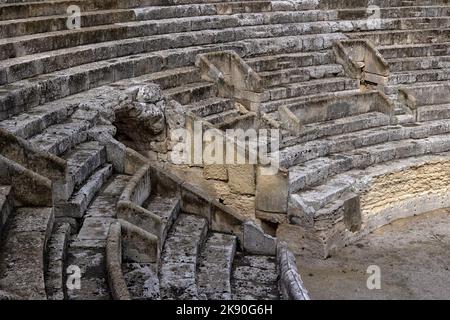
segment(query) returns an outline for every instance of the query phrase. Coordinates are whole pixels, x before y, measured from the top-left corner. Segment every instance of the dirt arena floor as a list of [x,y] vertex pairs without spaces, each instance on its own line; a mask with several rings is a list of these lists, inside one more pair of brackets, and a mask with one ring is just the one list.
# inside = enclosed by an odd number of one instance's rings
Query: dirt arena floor
[[[411,218],[399,220],[378,230],[360,241],[344,249],[337,255],[324,260],[307,260],[298,258],[299,270],[308,289],[312,299],[450,299],[450,208],[435,211]],[[380,267],[381,281],[381,289],[368,290],[367,285],[367,280],[370,275],[366,271],[371,264]]]

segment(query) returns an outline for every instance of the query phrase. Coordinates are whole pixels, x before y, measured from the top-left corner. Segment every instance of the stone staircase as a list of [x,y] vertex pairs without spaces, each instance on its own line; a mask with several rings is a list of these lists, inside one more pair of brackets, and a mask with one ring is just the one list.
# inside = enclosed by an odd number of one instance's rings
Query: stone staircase
[[[180,199],[174,195],[173,191],[161,190],[157,188],[144,199],[144,195],[148,193],[141,190],[142,184],[135,179],[127,188],[131,194],[140,194],[142,199],[135,203],[154,215],[161,221],[159,229],[161,235],[159,239],[161,248],[160,258],[155,262],[140,262],[138,257],[123,257],[122,264],[123,278],[131,299],[148,299],[205,300],[209,299],[218,300],[243,299],[280,299],[281,295],[278,288],[280,277],[276,257],[270,256],[258,255],[242,248],[242,239],[238,235],[217,231],[207,217],[203,216],[204,208],[198,207],[198,214],[192,214],[185,212],[187,204],[182,205]],[[242,272],[246,272],[248,268],[266,270],[250,279],[244,279]],[[247,267],[248,261],[258,261],[258,259],[267,259],[265,265],[261,266],[255,264]],[[139,227],[148,230],[148,224],[144,219]],[[147,173],[143,173],[141,181],[148,180]],[[252,293],[250,285],[259,290]],[[269,283],[265,277],[269,278],[274,280]],[[267,291],[272,294],[264,295]],[[270,277],[267,273],[274,273]],[[120,217],[127,219],[125,215]]]

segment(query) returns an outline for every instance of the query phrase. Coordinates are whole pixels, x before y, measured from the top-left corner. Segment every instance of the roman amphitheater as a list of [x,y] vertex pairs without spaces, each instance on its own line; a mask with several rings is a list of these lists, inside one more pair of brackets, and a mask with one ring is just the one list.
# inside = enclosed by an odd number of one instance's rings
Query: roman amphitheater
[[[0,13],[0,299],[84,300],[89,299],[220,299],[361,299],[450,298],[450,11],[450,0],[58,0],[1,0]],[[381,288],[370,288],[370,270],[379,271]],[[216,162],[204,155],[209,149]]]

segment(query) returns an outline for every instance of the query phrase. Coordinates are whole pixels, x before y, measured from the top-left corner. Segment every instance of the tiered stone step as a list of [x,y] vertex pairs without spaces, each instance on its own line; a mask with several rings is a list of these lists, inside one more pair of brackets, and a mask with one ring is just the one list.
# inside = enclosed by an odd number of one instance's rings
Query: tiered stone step
[[293,83],[326,78],[331,78],[344,75],[344,71],[341,65],[333,64],[328,65],[312,66],[307,67],[285,68],[281,68],[277,70],[271,71],[260,72],[259,74],[265,82],[267,87],[273,87],[285,85]]
[[47,299],[45,288],[44,274],[45,264],[44,258],[47,250],[47,244],[53,225],[54,217],[52,208],[19,208],[11,215],[6,227],[4,228],[0,262],[0,287],[7,289],[9,293],[13,294],[24,299]]
[[[233,37],[228,36],[228,42],[261,37],[261,33],[274,36],[285,36],[297,34],[313,34],[350,31],[348,21],[304,21],[304,15],[297,13],[298,21],[294,20],[286,22],[271,21],[263,22],[266,15],[254,16],[260,20],[253,18],[243,19],[231,18],[227,16],[219,16],[211,22],[211,17],[195,18],[198,22],[194,23],[191,18],[141,21],[60,31],[49,32],[4,39],[0,39],[0,59],[6,59],[39,53],[95,43],[117,41],[140,37],[147,37],[147,40],[163,39],[169,42],[176,41],[179,48],[183,43],[180,38],[190,38],[197,41],[186,43],[190,45],[209,44],[227,41],[225,34],[232,32]],[[218,41],[212,38],[223,37]],[[363,25],[367,22],[361,21],[359,24]],[[201,34],[202,38],[197,37]]]
[[389,62],[390,71],[395,73],[397,72],[401,72],[417,70],[440,69],[450,68],[450,55],[440,56],[427,56],[415,57],[403,58],[387,59],[388,64]]
[[154,4],[154,0],[108,0],[99,2],[90,0],[70,0],[49,1],[45,0],[43,1],[9,1],[0,5],[0,20],[13,20],[34,17],[61,15],[67,14],[67,8],[71,5],[75,5],[79,7],[81,12],[89,12],[103,10],[109,10],[112,8],[134,8]]
[[[146,77],[145,82],[154,82],[161,85],[164,90],[165,95],[170,99],[175,100],[184,106],[186,111],[191,111],[197,116],[210,123],[220,128],[230,125],[240,120],[243,115],[234,105],[232,100],[218,97],[218,89],[216,84],[208,82],[202,81],[197,69],[193,67],[184,67],[158,73],[154,76]],[[168,81],[172,78],[179,79],[175,81]],[[167,80],[169,73],[171,76]],[[184,82],[179,80],[183,78]]]
[[390,117],[385,114],[377,112],[370,112],[368,113],[360,114],[323,122],[315,123],[310,123],[304,124],[301,130],[298,134],[285,134],[280,144],[281,148],[285,148],[310,141],[357,131],[386,126],[390,124]]
[[[159,270],[159,260],[155,262],[142,262],[142,260],[136,260],[132,253],[131,255],[123,256],[122,265],[122,272],[124,276],[125,283],[128,289],[131,299],[138,300],[157,300],[161,298],[160,289],[160,281],[158,276]],[[155,216],[160,218],[161,228],[155,236],[158,237],[158,248],[164,246],[167,235],[173,224],[177,219],[180,213],[180,208],[181,204],[179,198],[170,194],[166,194],[150,193],[147,199],[136,200],[135,203]],[[134,194],[145,194],[150,191],[143,189],[151,186],[149,185],[140,185],[133,190]]]
[[[450,72],[450,68],[442,68],[438,69],[416,70],[401,72],[392,73],[389,77],[388,84],[394,86],[401,84],[404,85],[419,83],[441,81],[449,81],[450,77],[449,72]],[[391,91],[387,91],[388,94]]]
[[[4,119],[44,102],[56,100],[78,92],[123,79],[134,77],[147,73],[161,70],[164,66],[164,59],[168,59],[172,67],[179,67],[194,63],[196,54],[207,51],[217,50],[217,47],[201,48],[194,47],[191,51],[177,49],[161,54],[152,53],[125,58],[91,63],[61,71],[57,71],[50,74],[35,77],[29,80],[22,80],[0,88],[0,119]],[[300,48],[308,46],[309,50],[322,50],[330,47],[333,40],[342,38],[342,35],[336,34],[327,35],[323,34],[319,36],[324,42],[316,41],[317,37],[307,36],[275,38],[269,47],[267,39],[253,39],[242,42],[229,43],[221,49],[236,49],[238,45],[248,47],[248,51],[257,54],[263,51],[281,52],[286,49],[286,44],[290,43],[288,50],[294,51],[296,47]],[[141,53],[144,47],[152,51],[173,46],[178,42],[173,40],[159,42],[159,46],[146,46],[136,49],[134,44],[128,48],[132,48]],[[122,44],[114,42],[107,45],[114,48],[112,52],[117,52]],[[103,54],[89,50],[89,57],[103,56]],[[67,54],[71,55],[76,54],[80,50],[87,50],[82,47],[78,47]],[[78,61],[67,57],[62,61]],[[183,61],[176,57],[183,53]],[[190,45],[195,44],[198,40],[191,40]],[[33,64],[37,62],[33,60],[28,61]],[[36,70],[28,67],[24,70]],[[96,44],[95,47],[101,46],[103,44]],[[143,45],[142,38],[139,45]],[[52,65],[49,60],[47,65]],[[9,70],[4,72],[11,74]],[[0,77],[5,79],[6,75]],[[51,59],[55,59],[54,54]],[[31,75],[36,72],[31,71]],[[180,46],[179,42],[176,46]]]
[[417,108],[417,121],[421,122],[422,121],[430,121],[442,119],[450,119],[450,103],[446,104],[441,104],[433,105],[421,106]]
[[160,300],[160,291],[157,266],[158,265],[149,263],[148,264],[138,263],[122,263],[122,270],[124,275],[124,279],[127,285],[128,290],[130,294],[131,299],[136,300]]
[[[16,37],[40,33],[52,32],[56,31],[67,30],[67,24],[69,15],[66,14],[62,15],[57,15],[33,17],[19,19],[0,21],[0,38],[7,38]],[[90,27],[132,21],[136,19],[136,16],[134,11],[130,9],[117,9],[115,10],[105,10],[89,12],[80,11],[80,27]]]
[[67,293],[69,299],[73,300],[110,299],[111,297],[107,282],[106,269],[106,241],[111,223],[116,220],[116,206],[119,198],[129,179],[129,176],[123,175],[113,175],[102,189],[86,211],[81,228],[78,233],[69,244],[67,258],[67,264],[79,267],[83,276],[81,288],[68,288]]
[[[440,6],[448,4],[447,0],[375,0],[370,3],[383,8],[396,7],[406,7],[429,6]],[[368,4],[367,0],[346,0],[338,2],[331,0],[323,0],[319,2],[318,8],[325,9],[332,9],[355,8],[367,8]]]
[[[421,143],[436,143],[436,145],[430,145],[422,150],[422,152],[433,152],[432,149],[439,146],[438,139],[446,139],[449,129],[449,123],[445,120],[437,120],[428,122],[382,127],[359,131],[329,137],[325,139],[321,139],[300,144],[285,148],[280,151],[280,165],[287,168],[321,157],[348,151],[358,153],[357,149],[368,147],[369,148],[374,147],[372,158],[374,158],[382,151],[376,152],[376,148],[382,146],[383,143],[390,143],[394,147],[403,145],[395,142],[404,142],[403,148],[408,148],[408,142],[419,147]],[[391,152],[393,156],[399,153]],[[368,159],[371,158],[368,154]]]
[[312,52],[301,52],[271,55],[255,57],[246,59],[246,63],[255,71],[261,73],[261,72],[274,71],[282,69],[298,68],[330,64],[335,63],[335,58],[334,53],[330,50],[324,50],[326,51]]
[[378,46],[377,48],[383,56],[387,59],[406,58],[435,56],[445,56],[450,55],[450,46],[449,42],[439,42],[437,43],[430,43],[408,44],[403,44],[383,46]]
[[161,245],[163,245],[170,229],[180,213],[180,198],[163,195],[153,194],[144,202],[143,206],[144,208],[160,217],[162,221],[164,227],[161,240]]
[[209,300],[229,300],[232,298],[231,287],[231,276],[233,264],[233,260],[236,252],[236,237],[232,235],[215,233],[211,233],[208,237],[201,251],[200,259],[198,264],[197,277],[199,295],[204,296]]
[[277,11],[288,11],[313,9],[312,6],[302,2],[298,3],[288,3],[284,1],[210,1],[206,2],[198,1],[193,1],[188,4],[184,4],[188,2],[177,2],[177,5],[167,6],[154,6],[141,8],[136,10],[137,15],[143,19],[148,20],[152,19],[193,17],[212,15],[228,15],[240,13],[253,13]]
[[236,110],[235,109],[230,99],[216,97],[208,99],[204,100],[192,104],[186,105],[186,110],[193,112],[197,116],[202,118],[215,117],[219,114],[228,112]]
[[231,285],[232,283],[232,300],[276,300],[280,299],[278,288],[278,276],[276,258],[271,256],[255,256],[251,255],[237,254],[234,261]]
[[371,17],[373,18],[375,14],[379,14],[379,19],[405,18],[418,17],[437,17],[448,16],[450,11],[450,7],[443,5],[417,6],[408,6],[398,7],[394,5],[391,7],[381,7],[379,11],[375,12],[375,8],[372,9],[367,7],[367,5],[359,8],[353,8],[337,9],[338,13],[338,18],[342,20],[349,20],[366,19]]
[[66,262],[67,254],[67,246],[69,241],[71,230],[70,224],[61,222],[56,222],[53,228],[53,230],[48,243],[48,251],[46,255],[47,266],[45,274],[45,284],[48,300],[62,300],[67,298],[67,293],[66,289],[65,276],[67,266]]
[[87,180],[96,170],[98,168],[106,163],[106,148],[95,141],[89,141],[78,145],[61,156],[67,161],[69,177],[69,181],[66,182],[66,188],[65,193],[61,200],[64,200],[71,196],[74,190],[80,191],[81,188]]
[[185,84],[181,86],[168,89],[164,91],[165,95],[170,99],[176,100],[178,102],[183,105],[187,105],[201,100],[205,100],[216,96],[218,92],[217,87],[214,83],[206,82],[197,82],[195,83],[191,83]]
[[450,136],[446,134],[420,139],[410,139],[390,142],[375,145],[337,154],[331,157],[319,159],[305,163],[303,167],[298,167],[292,168],[292,175],[290,175],[291,187],[293,192],[297,192],[298,195],[306,205],[318,211],[334,201],[338,200],[346,192],[351,191],[356,180],[355,176],[361,176],[367,168],[391,161],[412,157],[416,157],[424,155],[450,151]]
[[359,89],[360,85],[358,81],[344,77],[334,77],[330,78],[316,79],[313,80],[288,84],[280,87],[270,88],[263,93],[263,103],[261,107],[261,110],[267,113],[277,111],[280,106],[292,106],[318,96],[325,97],[324,93],[328,93],[332,97],[332,93],[346,91],[352,92]]
[[447,42],[450,40],[449,35],[449,30],[444,28],[445,27],[439,28],[424,29],[400,30],[382,30],[363,32],[358,32],[348,33],[348,36],[353,39],[366,39],[372,41],[376,46],[401,45],[442,42]]
[[205,240],[208,227],[205,219],[197,216],[181,214],[170,230],[161,255],[160,278],[161,299],[180,299],[184,300],[197,299],[201,298],[199,295],[196,278],[196,272],[198,264],[198,259],[200,250]]

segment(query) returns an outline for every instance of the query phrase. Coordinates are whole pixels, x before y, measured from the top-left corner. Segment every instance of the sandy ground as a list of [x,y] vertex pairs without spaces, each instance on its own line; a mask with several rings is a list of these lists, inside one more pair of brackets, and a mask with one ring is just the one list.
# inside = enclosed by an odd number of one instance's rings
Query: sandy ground
[[[337,255],[325,260],[307,260],[298,258],[299,270],[312,299],[450,299],[450,208],[443,210],[439,210],[411,218],[399,220],[378,230],[364,239],[344,249]],[[371,265],[379,266],[381,273],[381,289],[368,290],[366,282],[369,276],[366,269]]]

